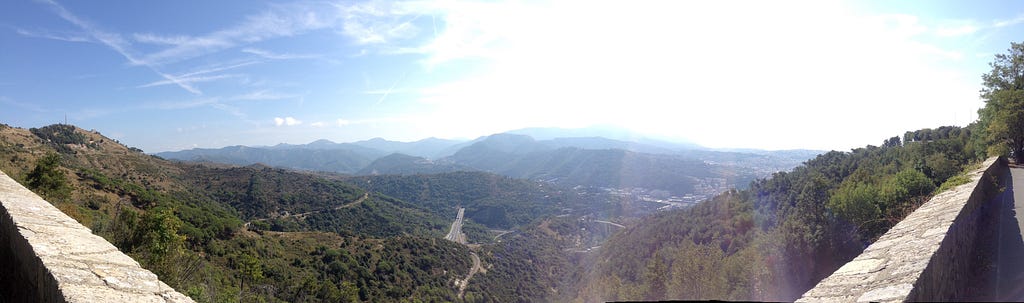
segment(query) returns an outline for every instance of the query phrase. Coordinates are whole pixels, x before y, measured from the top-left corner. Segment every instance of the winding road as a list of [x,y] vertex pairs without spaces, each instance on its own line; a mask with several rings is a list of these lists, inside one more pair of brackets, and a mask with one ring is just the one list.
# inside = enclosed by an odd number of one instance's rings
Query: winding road
[[621,228],[625,228],[625,226],[620,224],[608,221],[596,220],[593,221],[595,222],[607,224]]
[[468,285],[469,280],[478,272],[482,269],[480,260],[478,256],[475,252],[471,252],[470,255],[473,261],[473,265],[470,270],[465,279],[461,280],[459,284],[459,288],[458,295],[459,298],[463,298],[465,289]]
[[254,219],[245,223],[243,227],[248,228],[252,222],[259,221],[265,221],[273,219],[289,218],[294,217],[305,218],[306,215],[332,210],[337,210],[352,207],[357,205],[361,203],[368,198],[368,193],[364,193],[364,195],[353,202],[341,205],[336,207],[305,212],[301,213],[291,214],[270,218],[266,218]]

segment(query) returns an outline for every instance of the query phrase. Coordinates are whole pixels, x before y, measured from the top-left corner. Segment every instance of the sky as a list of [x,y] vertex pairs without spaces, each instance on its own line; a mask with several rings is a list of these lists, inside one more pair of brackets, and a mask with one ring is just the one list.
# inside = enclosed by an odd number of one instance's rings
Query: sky
[[1017,1],[324,1],[107,1],[13,0],[0,2],[0,123],[27,128],[67,122],[150,152],[243,145],[301,144],[320,139],[347,142],[379,137],[406,142],[430,137],[468,139],[523,127],[583,127],[591,125],[615,125],[654,137],[723,148],[847,150],[881,142],[909,130],[972,123],[983,103],[978,94],[989,61],[1024,36],[1024,3]]

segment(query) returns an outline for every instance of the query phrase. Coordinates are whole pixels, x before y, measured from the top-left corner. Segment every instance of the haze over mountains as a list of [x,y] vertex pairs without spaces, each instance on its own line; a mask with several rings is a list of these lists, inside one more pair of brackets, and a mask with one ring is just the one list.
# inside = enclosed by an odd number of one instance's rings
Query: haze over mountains
[[618,188],[633,187],[664,190],[681,195],[694,192],[694,186],[704,180],[724,180],[728,185],[741,187],[758,177],[764,177],[776,171],[785,171],[822,152],[809,150],[766,151],[750,149],[731,151],[710,149],[686,142],[677,143],[645,138],[625,130],[605,127],[579,129],[531,128],[510,131],[465,141],[430,138],[413,142],[399,142],[378,138],[348,143],[337,143],[324,139],[300,145],[282,144],[266,147],[233,146],[217,149],[195,149],[173,152],[162,152],[155,155],[169,159],[247,165],[259,163],[276,167],[361,175],[396,174],[402,175],[438,173],[460,171],[488,171],[514,177],[576,185]]

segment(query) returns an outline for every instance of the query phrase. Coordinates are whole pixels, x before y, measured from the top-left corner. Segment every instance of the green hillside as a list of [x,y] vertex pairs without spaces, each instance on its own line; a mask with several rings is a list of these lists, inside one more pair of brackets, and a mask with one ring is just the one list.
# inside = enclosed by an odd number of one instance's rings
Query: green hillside
[[[864,248],[926,200],[947,182],[963,182],[955,174],[971,167],[970,162],[980,160],[984,147],[975,144],[972,128],[947,127],[910,133],[911,142],[904,142],[896,136],[880,147],[870,146],[847,152],[830,152],[819,156],[791,172],[774,174],[771,178],[754,182],[748,190],[729,192],[687,210],[660,213],[611,238],[601,251],[578,297],[587,301],[604,300],[708,299],[733,300],[792,300],[861,252]],[[914,141],[913,136],[927,138]]]
[[612,237],[593,263],[594,268],[575,297],[587,301],[612,300],[675,299],[792,300],[861,252],[867,246],[935,193],[968,181],[958,173],[976,168],[973,164],[989,156],[1011,156],[1019,163],[1024,161],[1024,104],[1021,97],[1024,81],[1019,75],[1024,66],[1024,44],[1012,43],[1007,54],[999,54],[990,65],[992,70],[984,75],[981,96],[987,104],[979,111],[979,120],[964,128],[950,126],[913,131],[885,140],[881,147],[871,146],[846,152],[831,152],[821,155],[788,173],[777,173],[770,178],[753,182],[749,190],[729,192],[690,209],[657,214]]
[[316,302],[437,300],[444,301],[458,300],[452,282],[465,276],[471,266],[467,248],[441,239],[450,222],[414,204],[368,192],[348,184],[308,174],[256,166],[244,167],[219,167],[168,162],[120,144],[99,134],[63,124],[28,130],[0,125],[0,168],[97,233],[159,275],[162,280],[200,302]]

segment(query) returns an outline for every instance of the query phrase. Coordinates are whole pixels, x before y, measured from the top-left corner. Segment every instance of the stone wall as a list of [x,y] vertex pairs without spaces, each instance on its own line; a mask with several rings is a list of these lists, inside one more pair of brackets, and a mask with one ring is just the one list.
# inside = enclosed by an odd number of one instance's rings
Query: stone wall
[[190,298],[179,293],[159,280],[155,274],[143,268],[134,260],[121,252],[114,246],[56,208],[0,171],[0,302],[193,302]]
[[1008,166],[1004,158],[991,158],[984,162],[982,167],[970,173],[971,182],[937,195],[923,205],[868,247],[858,256],[805,293],[797,302],[867,302],[928,301],[959,301],[972,298],[972,277],[976,277],[986,266],[985,256],[990,254],[985,242],[991,240],[991,234],[997,227],[991,218],[995,217],[1000,205],[993,200],[1000,191],[1000,183],[1008,173]]

